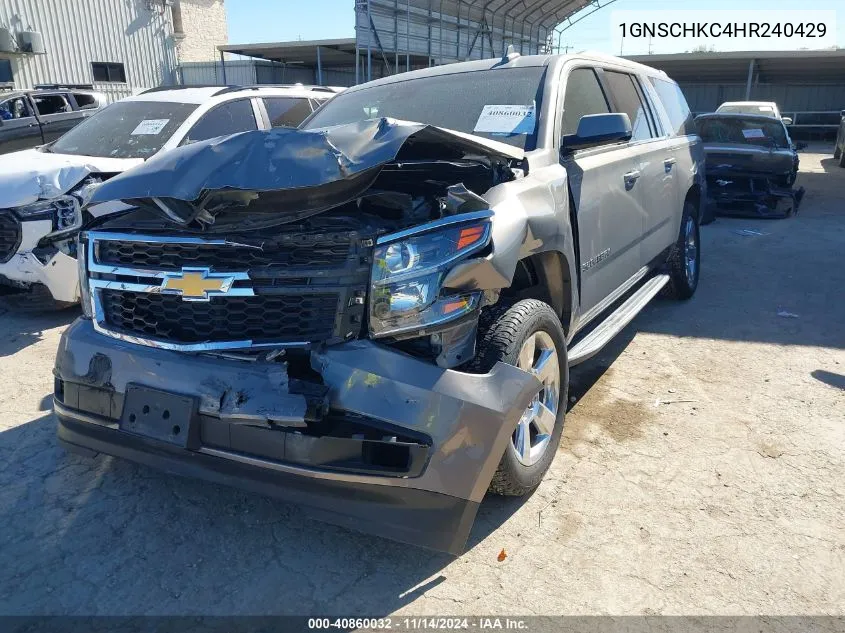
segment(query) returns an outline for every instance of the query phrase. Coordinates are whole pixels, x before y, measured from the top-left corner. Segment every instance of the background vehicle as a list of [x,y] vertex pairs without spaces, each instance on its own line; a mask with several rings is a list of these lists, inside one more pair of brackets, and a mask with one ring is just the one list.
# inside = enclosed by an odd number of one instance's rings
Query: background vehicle
[[24,306],[38,308],[75,303],[79,297],[74,237],[86,218],[120,209],[120,205],[101,205],[82,210],[95,186],[111,177],[143,162],[158,153],[183,145],[219,136],[254,130],[297,125],[316,108],[335,94],[335,90],[300,86],[274,87],[225,87],[215,86],[154,89],[112,104],[49,145],[0,157],[0,282],[22,290],[34,290],[36,295],[27,297]]
[[716,111],[718,113],[729,113],[759,115],[766,116],[781,120],[786,125],[792,125],[793,121],[790,117],[782,117],[778,105],[774,102],[745,101],[747,102],[726,102],[719,106]]
[[699,116],[696,120],[696,126],[704,144],[710,210],[720,214],[787,217],[797,211],[804,190],[793,191],[799,168],[799,156],[782,121],[767,116],[729,113],[712,113]]
[[841,113],[841,120],[834,148],[834,159],[839,160],[839,167],[845,167],[845,109]]
[[0,154],[22,150],[53,141],[88,117],[104,107],[106,103],[104,95],[89,90],[72,88],[65,89],[58,88],[23,91],[0,92]]
[[138,209],[98,219],[81,235],[85,315],[65,331],[56,360],[55,408],[61,441],[74,451],[103,452],[288,498],[317,510],[322,518],[400,540],[460,553],[484,492],[525,495],[539,484],[555,455],[564,425],[570,367],[593,356],[664,288],[682,300],[693,296],[700,269],[699,216],[704,192],[703,151],[681,91],[665,74],[624,60],[596,55],[521,57],[513,52],[504,58],[448,65],[392,76],[347,90],[319,110],[298,129],[244,134],[179,148],[101,185],[93,202],[125,201]]

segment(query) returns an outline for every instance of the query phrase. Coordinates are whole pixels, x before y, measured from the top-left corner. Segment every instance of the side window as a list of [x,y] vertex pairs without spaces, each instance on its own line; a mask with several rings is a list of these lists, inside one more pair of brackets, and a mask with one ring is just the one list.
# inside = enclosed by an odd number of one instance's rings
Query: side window
[[73,96],[76,101],[77,105],[79,109],[92,109],[98,107],[98,101],[93,95],[85,93],[73,93]]
[[70,104],[62,95],[57,94],[55,95],[43,95],[33,96],[34,101],[39,115],[43,116],[63,113],[72,111]]
[[7,120],[15,120],[34,116],[25,98],[17,97],[0,102],[0,119]]
[[562,135],[576,134],[581,117],[586,115],[610,113],[610,109],[606,98],[601,86],[598,81],[595,71],[589,68],[577,68],[571,72],[567,78],[562,120]]
[[619,111],[628,114],[632,125],[632,141],[638,141],[650,139],[657,135],[653,131],[647,107],[643,102],[633,77],[626,73],[611,71],[605,71],[604,76],[610,91],[615,101]]
[[246,131],[258,130],[251,102],[249,98],[225,103],[207,112],[192,128],[183,142],[185,144]]
[[675,82],[655,78],[651,77],[651,82],[662,102],[673,128],[672,134],[680,136],[694,133],[693,116],[681,89]]
[[271,124],[272,128],[283,127],[298,127],[301,122],[313,111],[308,99],[302,98],[283,97],[275,98],[270,97],[263,99]]

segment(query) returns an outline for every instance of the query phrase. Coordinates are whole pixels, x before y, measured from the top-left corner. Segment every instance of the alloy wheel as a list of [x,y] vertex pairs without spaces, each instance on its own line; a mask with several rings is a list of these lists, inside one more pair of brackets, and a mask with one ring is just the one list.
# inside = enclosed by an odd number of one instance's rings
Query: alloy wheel
[[539,331],[530,336],[524,343],[520,351],[517,364],[519,368],[535,375],[542,384],[541,388],[522,415],[512,436],[511,447],[520,463],[529,467],[538,462],[544,454],[553,435],[558,413],[560,388],[560,376],[559,357],[553,340],[547,332]]
[[685,269],[687,280],[690,286],[694,286],[696,279],[698,247],[697,242],[695,220],[693,217],[687,217],[685,226],[684,247]]

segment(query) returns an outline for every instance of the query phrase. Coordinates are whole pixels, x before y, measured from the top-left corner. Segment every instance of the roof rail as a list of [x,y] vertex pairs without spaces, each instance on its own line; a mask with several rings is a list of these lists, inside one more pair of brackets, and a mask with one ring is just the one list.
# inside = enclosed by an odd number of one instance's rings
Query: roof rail
[[184,90],[198,88],[219,88],[222,90],[232,90],[241,89],[242,86],[214,84],[199,84],[195,85],[183,85],[167,86],[165,85],[147,89],[138,94],[147,94],[159,92],[179,90]]
[[93,84],[82,84],[60,83],[51,83],[49,84],[36,84],[34,87],[35,90],[56,90],[60,89],[81,90],[94,90]]

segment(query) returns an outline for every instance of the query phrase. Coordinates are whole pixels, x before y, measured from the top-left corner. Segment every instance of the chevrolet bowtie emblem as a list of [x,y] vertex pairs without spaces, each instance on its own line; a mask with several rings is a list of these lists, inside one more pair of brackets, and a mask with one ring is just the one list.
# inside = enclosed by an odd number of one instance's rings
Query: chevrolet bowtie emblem
[[165,275],[161,285],[161,292],[167,294],[178,294],[186,301],[209,301],[210,296],[224,295],[229,291],[234,281],[234,277],[230,275],[215,273],[206,268],[183,268],[181,272]]

